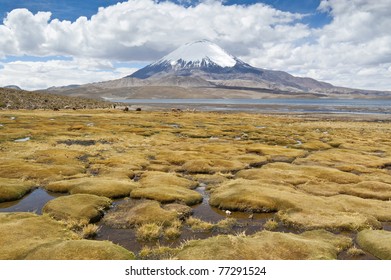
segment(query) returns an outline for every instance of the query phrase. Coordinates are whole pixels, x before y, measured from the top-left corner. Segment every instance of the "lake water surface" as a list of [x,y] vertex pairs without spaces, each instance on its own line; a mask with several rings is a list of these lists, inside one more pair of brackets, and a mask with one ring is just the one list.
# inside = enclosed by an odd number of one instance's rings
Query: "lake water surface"
[[172,107],[184,109],[196,109],[208,111],[213,110],[238,111],[255,111],[289,112],[295,112],[340,113],[350,113],[373,114],[391,114],[391,99],[326,99],[322,98],[320,99],[123,99],[109,100],[115,102],[123,102],[132,105],[145,105],[153,107]]

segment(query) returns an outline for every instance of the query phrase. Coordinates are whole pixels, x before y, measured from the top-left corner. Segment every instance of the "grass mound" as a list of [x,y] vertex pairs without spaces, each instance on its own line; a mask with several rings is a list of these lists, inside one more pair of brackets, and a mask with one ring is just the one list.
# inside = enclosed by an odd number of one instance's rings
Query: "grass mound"
[[212,174],[218,172],[232,172],[240,170],[244,168],[247,165],[237,160],[209,159],[196,159],[194,160],[190,160],[185,162],[180,168],[181,171],[189,173]]
[[45,215],[41,216],[30,213],[0,213],[0,259],[24,259],[30,252],[39,247],[49,243],[56,242],[60,240],[78,239],[78,235],[67,229],[65,225],[52,219],[48,216]]
[[38,248],[27,255],[25,259],[34,260],[134,260],[135,256],[133,253],[120,246],[114,244],[108,241],[79,240],[66,240],[68,241],[63,241],[46,244]]
[[260,169],[251,169],[238,172],[237,177],[253,180],[262,179],[268,179],[275,180],[276,178],[280,181],[296,185],[303,184],[312,181],[318,182],[322,181],[333,182],[340,184],[358,183],[360,180],[359,176],[350,173],[344,172],[334,168],[318,166],[306,166],[283,163],[272,163],[264,166]]
[[84,194],[76,194],[67,196],[59,197],[48,202],[43,208],[43,212],[48,214],[54,218],[58,220],[67,220],[86,221],[86,223],[98,221],[103,215],[103,209],[108,208],[111,204],[111,200],[107,198],[94,195]]
[[182,202],[188,205],[194,205],[200,203],[202,200],[202,196],[198,192],[184,188],[180,187],[170,186],[163,186],[159,187],[141,188],[134,189],[131,193],[131,198],[143,198],[155,200],[163,203]]
[[277,216],[284,224],[298,228],[307,229],[316,229],[323,228],[333,230],[350,230],[357,231],[366,228],[381,228],[380,221],[387,221],[391,220],[391,206],[389,202],[369,199],[364,199],[347,195],[337,195],[329,197],[314,196],[301,191],[290,185],[268,180],[249,180],[237,179],[225,183],[218,187],[214,188],[211,192],[209,203],[213,206],[223,209],[227,209],[235,211],[270,212],[278,212]]
[[141,187],[147,188],[160,187],[172,186],[185,188],[192,189],[196,187],[197,183],[192,181],[185,178],[180,177],[172,173],[168,173],[156,171],[149,171],[145,172],[141,175],[140,180]]
[[27,182],[20,180],[16,179],[12,179],[0,178],[0,202],[10,201],[17,200],[21,198],[27,193],[31,191],[34,186],[35,185],[31,182]]
[[136,198],[143,198],[155,200],[163,203],[182,202],[188,205],[193,205],[202,201],[202,196],[197,192],[191,189],[197,187],[197,182],[192,181],[178,176],[174,174],[155,171],[147,171],[142,174],[139,181],[140,187],[132,190],[131,197]]
[[290,260],[329,259],[336,259],[338,253],[351,246],[351,239],[346,237],[338,236],[322,230],[318,231],[312,231],[297,235],[289,233],[283,233],[263,231],[250,236],[242,236],[222,235],[202,240],[195,240],[187,242],[174,257],[185,260],[217,260],[221,259],[234,260],[253,260],[257,259],[270,260]]
[[115,209],[106,214],[103,220],[106,224],[112,227],[119,228],[126,228],[144,224],[149,223],[158,223],[166,225],[169,225],[182,214],[172,210],[166,210],[161,207],[160,203],[156,201],[145,200],[143,201],[129,201],[125,203],[121,204]]
[[84,172],[85,171],[84,167],[80,166],[64,165],[56,165],[28,162],[24,160],[18,159],[5,159],[0,162],[0,177],[7,178],[21,179],[20,178],[31,180],[37,180],[40,182],[45,182],[53,180],[60,180],[64,178],[64,176],[73,176]]
[[72,179],[53,182],[49,183],[46,187],[46,189],[55,192],[68,192],[72,194],[90,194],[112,198],[124,197],[129,196],[131,191],[138,185],[130,181],[124,180],[116,180],[111,178],[91,177],[86,177],[84,178]]
[[391,260],[391,232],[386,231],[382,230],[364,230],[359,232],[357,236],[357,241],[361,248],[366,251],[379,258],[385,260]]

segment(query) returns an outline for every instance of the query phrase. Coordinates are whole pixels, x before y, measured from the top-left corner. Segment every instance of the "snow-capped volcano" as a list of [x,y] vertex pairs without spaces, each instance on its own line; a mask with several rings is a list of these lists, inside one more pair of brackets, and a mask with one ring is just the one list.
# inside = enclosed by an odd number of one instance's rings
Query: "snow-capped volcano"
[[66,94],[80,94],[86,96],[94,96],[99,95],[107,97],[134,98],[255,98],[271,97],[268,94],[277,94],[281,96],[308,94],[314,97],[332,94],[368,94],[368,91],[337,87],[327,83],[304,77],[296,77],[284,71],[277,71],[254,67],[233,56],[217,45],[207,40],[202,40],[185,44],[157,61],[121,79],[72,87],[51,88],[51,91],[62,92]]
[[258,74],[262,73],[258,69],[254,68],[232,55],[228,53],[223,49],[217,45],[207,40],[202,40],[189,43],[182,46],[155,62],[137,71],[128,77],[143,79],[150,78],[160,78],[167,75],[182,76],[192,76],[205,77],[205,74],[228,74],[247,73],[249,72]]
[[223,67],[233,67],[237,63],[237,59],[228,53],[217,45],[209,41],[205,40],[200,41],[192,42],[182,46],[177,49],[151,65],[165,64],[169,64],[173,66],[186,67],[188,68],[193,67],[206,67],[212,65]]

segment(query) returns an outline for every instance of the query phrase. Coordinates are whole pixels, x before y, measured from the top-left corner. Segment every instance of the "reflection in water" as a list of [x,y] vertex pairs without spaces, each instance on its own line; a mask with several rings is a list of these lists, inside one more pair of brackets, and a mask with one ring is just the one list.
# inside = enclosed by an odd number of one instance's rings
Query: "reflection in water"
[[33,212],[41,215],[43,206],[49,201],[61,195],[62,194],[52,193],[40,188],[37,188],[30,193],[19,200],[7,202],[0,203],[0,212]]

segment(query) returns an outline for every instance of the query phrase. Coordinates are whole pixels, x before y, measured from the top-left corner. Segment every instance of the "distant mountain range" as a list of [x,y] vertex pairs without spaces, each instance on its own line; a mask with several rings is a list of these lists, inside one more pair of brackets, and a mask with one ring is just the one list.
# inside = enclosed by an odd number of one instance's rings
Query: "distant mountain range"
[[354,95],[360,97],[378,97],[391,96],[391,92],[361,90],[334,86],[329,83],[321,82],[311,78],[296,77],[285,72],[269,70],[253,67],[227,52],[217,45],[207,40],[200,40],[182,46],[155,62],[122,79],[84,85],[75,85],[64,87],[50,88],[49,91],[65,94],[93,97],[101,97],[122,99],[127,98],[262,98],[285,97],[348,97]]

